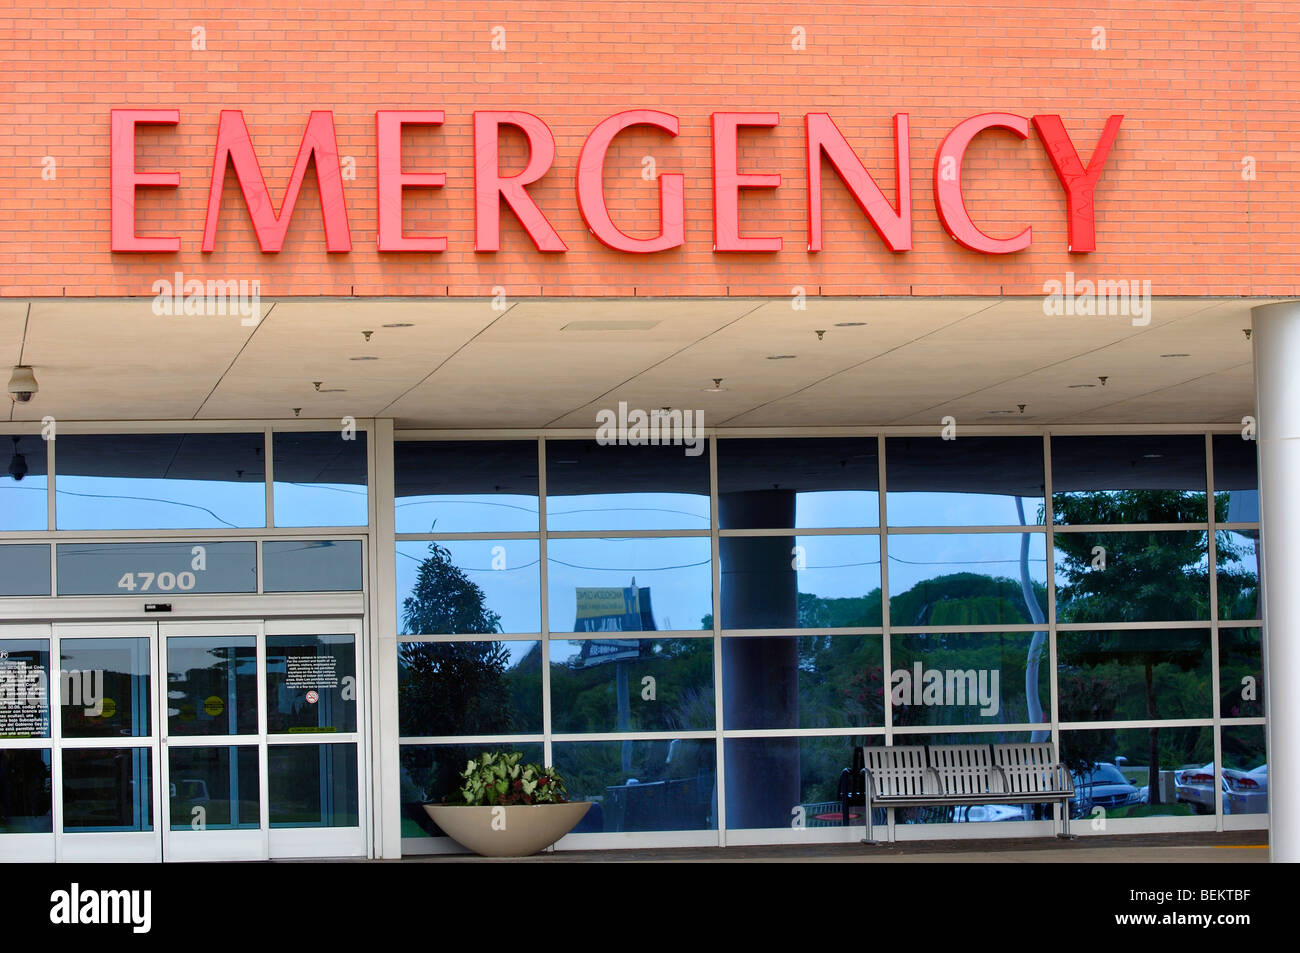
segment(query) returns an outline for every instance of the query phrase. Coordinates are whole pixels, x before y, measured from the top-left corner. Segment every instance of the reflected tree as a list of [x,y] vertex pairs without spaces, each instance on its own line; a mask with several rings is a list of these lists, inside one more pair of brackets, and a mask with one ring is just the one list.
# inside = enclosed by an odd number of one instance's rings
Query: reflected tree
[[[1058,533],[1055,537],[1058,576],[1065,582],[1058,589],[1058,620],[1068,623],[1125,623],[1209,618],[1208,534],[1204,532],[1128,532],[1094,533]],[[1067,679],[1081,666],[1089,669],[1113,661],[1143,666],[1147,719],[1161,718],[1155,682],[1155,667],[1166,664],[1187,672],[1199,666],[1206,655],[1206,634],[1196,631],[1161,631],[1158,638],[1138,639],[1130,632],[1102,631],[1071,636],[1071,648],[1060,652],[1060,662]],[[1056,522],[1074,525],[1102,524],[1181,523],[1204,520],[1206,494],[1172,490],[1127,490],[1111,492],[1059,494],[1052,497]],[[1159,804],[1160,728],[1149,729],[1148,803]],[[1219,571],[1219,592],[1233,599],[1251,581],[1242,572]],[[1109,691],[1084,692],[1089,709],[1116,703]],[[1221,564],[1236,561],[1240,555],[1220,536],[1218,557]]]
[[[509,732],[515,719],[507,671],[510,655],[504,642],[487,640],[468,642],[399,642],[400,685],[399,690],[400,733],[404,735],[500,734]],[[454,562],[448,549],[433,542],[420,566],[412,593],[403,602],[403,632],[417,634],[478,634],[501,632],[500,615],[487,607],[485,593]],[[418,785],[427,800],[452,783],[467,759],[457,750],[435,753],[429,749],[414,749],[410,768],[425,781]]]

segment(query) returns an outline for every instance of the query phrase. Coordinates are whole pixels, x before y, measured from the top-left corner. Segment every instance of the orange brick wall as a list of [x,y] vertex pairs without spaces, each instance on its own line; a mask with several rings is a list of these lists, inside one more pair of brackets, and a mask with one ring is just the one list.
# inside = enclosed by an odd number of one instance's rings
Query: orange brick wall
[[[1300,83],[1300,28],[1294,5],[1280,2],[1051,2],[1051,13],[1011,2],[814,3],[430,2],[387,0],[331,5],[259,0],[200,5],[150,2],[134,7],[61,1],[0,9],[0,294],[7,296],[148,295],[159,276],[261,279],[263,295],[483,295],[499,284],[511,295],[784,295],[800,285],[810,294],[1041,294],[1044,280],[1065,275],[1149,279],[1156,295],[1291,295],[1300,293],[1300,147],[1294,143]],[[1034,244],[1018,255],[986,256],[963,249],[942,232],[930,183],[935,150],[956,121],[986,111],[1060,114],[1086,162],[1109,113],[1126,115],[1097,196],[1097,252],[1082,256],[1066,252],[1065,200],[1039,141],[993,131],[978,137],[965,163],[967,206],[986,233],[1005,238],[1032,224]],[[281,201],[309,110],[333,109],[342,154],[356,157],[356,179],[346,183],[353,252],[326,254],[314,176],[308,176],[283,253],[260,253],[232,171],[228,172],[216,252],[200,252],[218,111],[243,109],[273,198]],[[543,117],[557,137],[557,163],[531,191],[571,250],[562,255],[539,254],[507,210],[500,253],[473,251],[471,113],[476,109],[523,109]],[[889,253],[827,164],[825,251],[806,250],[803,113],[827,111],[893,199],[892,113],[911,113],[914,250]],[[657,231],[657,185],[641,177],[643,156],[687,178],[686,246],[646,257],[610,251],[586,231],[572,188],[578,151],[593,124],[631,106],[661,109],[681,118],[679,137],[635,129],[615,140],[604,180],[614,219],[633,235]],[[379,109],[445,109],[445,126],[407,132],[404,161],[409,171],[446,171],[444,190],[407,192],[406,232],[448,236],[444,254],[380,254],[375,247],[375,112]],[[183,250],[173,255],[112,254],[109,249],[109,110],[123,106],[180,108],[180,126],[138,130],[137,168],[180,171],[180,189],[140,189],[137,233],[181,236]],[[709,114],[721,110],[780,112],[780,128],[742,132],[741,170],[781,172],[780,190],[742,190],[743,232],[785,238],[777,254],[713,254]],[[522,138],[504,141],[502,169],[519,169]],[[506,51],[491,49],[493,26],[505,27]],[[1243,179],[1242,157],[1254,156],[1258,178]],[[191,49],[195,26],[206,30],[206,51]],[[1106,50],[1092,49],[1095,26],[1106,29]],[[40,175],[46,155],[56,163],[52,182]],[[793,31],[802,27],[807,49],[792,49]]]

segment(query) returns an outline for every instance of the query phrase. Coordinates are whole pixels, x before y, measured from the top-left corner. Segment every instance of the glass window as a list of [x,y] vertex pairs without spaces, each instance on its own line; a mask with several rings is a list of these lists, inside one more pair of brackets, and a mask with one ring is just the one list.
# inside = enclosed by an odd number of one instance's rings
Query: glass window
[[56,508],[58,530],[252,528],[265,526],[265,469],[263,433],[219,434],[187,434],[63,435],[58,437]]
[[784,728],[831,728],[883,726],[883,652],[881,636],[836,636],[728,637],[723,639],[724,726],[728,729],[753,730]]
[[[440,803],[459,788],[461,775],[468,761],[484,752],[484,745],[475,743],[456,745],[400,745],[401,832],[403,837],[446,836],[433,822],[422,806],[426,803]],[[503,746],[505,751],[521,754],[523,762],[540,764],[544,761],[542,744],[514,742]]]
[[404,634],[540,633],[541,600],[539,543],[535,540],[460,540],[439,542],[405,541],[397,543],[396,564],[399,633]]
[[538,446],[535,440],[506,441],[397,441],[394,445],[395,471],[395,524],[397,533],[510,532],[537,532],[539,528],[538,511]]
[[1259,522],[1257,461],[1257,441],[1244,439],[1238,434],[1220,434],[1212,436],[1216,513],[1216,519],[1220,522],[1240,523],[1245,522]]
[[409,642],[398,643],[399,734],[406,737],[421,737],[539,733],[543,730],[541,641],[503,641]]
[[56,547],[59,595],[178,595],[186,593],[250,593],[256,591],[256,545],[253,541],[241,542],[184,541],[163,543],[58,543]]
[[23,544],[19,545],[0,545],[0,596],[48,596],[51,590],[49,546],[44,544]]
[[1047,630],[1041,632],[901,634],[891,634],[891,665],[890,691],[894,726],[1020,724],[1048,723],[1051,707]]
[[356,699],[357,695],[355,640],[351,633],[312,635],[268,635],[266,641],[267,732],[272,733],[351,732],[357,729]]
[[1071,804],[1071,817],[1116,819],[1155,816],[1185,816],[1213,812],[1212,783],[1207,787],[1211,798],[1209,811],[1203,810],[1205,791],[1189,790],[1178,782],[1185,771],[1213,763],[1213,729],[1207,726],[1162,726],[1154,728],[1066,730],[1060,732],[1060,757],[1073,774],[1076,795]]
[[1052,442],[1053,508],[1054,521],[1061,525],[1133,523],[1206,522],[1206,489],[1205,440],[1201,435],[1124,435],[1108,436],[1053,437]]
[[1090,632],[1057,632],[1059,712],[1061,722],[1207,718],[1212,716],[1210,631],[1206,629],[1166,630],[1143,629]]
[[595,802],[573,833],[598,833],[717,829],[715,740],[709,737],[654,741],[556,742],[553,746],[555,767],[565,780],[569,800]]
[[170,828],[174,830],[217,830],[258,829],[260,825],[259,755],[257,746],[224,746],[220,747],[172,747],[168,748]]
[[0,834],[17,833],[52,833],[51,749],[22,749],[12,750],[0,749]]
[[47,451],[45,442],[39,434],[0,434],[0,451],[7,463],[7,470],[0,478],[0,531],[45,531],[48,527],[47,473]]
[[359,825],[357,751],[355,743],[273,745],[268,747],[270,822],[271,828],[332,827],[355,827]]
[[681,537],[677,538],[551,539],[548,543],[548,578],[550,625],[551,632],[601,632],[686,630],[712,628],[711,546],[708,537]]
[[1209,582],[1207,533],[1202,531],[1178,532],[1125,531],[1105,533],[1060,532],[1054,536],[1058,622],[1067,623],[1209,620]]
[[1261,547],[1259,530],[1221,531],[1216,533],[1216,559],[1219,619],[1261,619],[1259,597],[1259,570]]
[[[839,737],[728,738],[724,743],[727,821],[728,830],[842,826],[842,809],[838,789],[841,773],[852,765],[854,747],[882,744],[881,738]],[[851,809],[850,825],[864,824],[861,806]],[[883,824],[885,812],[880,812],[875,821]]]
[[880,548],[877,536],[755,536],[720,538],[722,627],[728,629],[863,627],[881,625]]
[[258,730],[257,713],[257,659],[255,636],[187,636],[167,638],[166,644],[168,675],[167,708],[169,734],[179,736],[256,734]]
[[265,540],[261,546],[264,563],[263,586],[264,592],[360,591],[363,587],[362,546],[361,540]]
[[50,736],[49,689],[49,641],[44,639],[2,639],[0,643],[0,738],[45,738]]
[[955,534],[890,534],[888,542],[891,625],[898,626],[959,626],[982,624],[1034,623],[1046,617],[1046,549],[1044,533],[1025,533]]
[[547,440],[546,445],[547,475],[547,524],[549,531],[610,530],[708,530],[710,526],[709,465],[706,454],[688,455],[681,446],[616,446],[581,440]]
[[63,829],[67,832],[149,831],[153,829],[151,747],[132,747],[128,748],[66,748],[62,751]]
[[151,708],[150,687],[151,675],[150,638],[125,637],[121,638],[65,638],[60,640],[61,668],[59,675],[63,734],[68,737],[143,737],[151,734]]
[[876,527],[879,522],[878,483],[879,479],[877,442],[875,438],[806,438],[730,439],[718,441],[719,524],[722,529]]
[[938,437],[909,437],[887,438],[886,447],[888,523],[892,526],[959,526],[1043,524],[1044,493],[1043,443],[1040,437],[995,437],[971,436],[948,440]]
[[276,432],[273,436],[274,507],[275,525],[283,527],[326,526],[365,526],[369,522],[367,483],[368,461],[366,432],[353,429],[327,432]]
[[552,730],[558,733],[632,731],[707,730],[714,726],[713,647],[711,638],[669,639],[589,639],[550,642]]
[[[1268,813],[1268,771],[1265,730],[1264,726],[1238,726],[1223,726],[1221,738],[1223,757],[1223,801],[1225,814],[1236,815],[1252,814],[1261,815]],[[1184,779],[1189,786],[1204,782],[1200,779]]]
[[1222,628],[1218,630],[1220,677],[1220,714],[1222,718],[1264,717],[1265,713],[1264,697],[1265,677],[1262,660],[1263,629],[1257,628],[1230,629]]

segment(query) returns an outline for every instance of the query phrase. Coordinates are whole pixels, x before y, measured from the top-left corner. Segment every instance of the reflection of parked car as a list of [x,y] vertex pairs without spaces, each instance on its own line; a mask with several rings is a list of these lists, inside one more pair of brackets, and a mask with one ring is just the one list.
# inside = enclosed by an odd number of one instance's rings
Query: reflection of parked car
[[1126,778],[1113,763],[1099,763],[1094,765],[1091,772],[1086,775],[1072,771],[1076,795],[1072,803],[1072,816],[1080,817],[1090,814],[1094,807],[1109,809],[1143,803],[1143,793]]
[[[1262,765],[1248,772],[1230,768],[1222,769],[1222,787],[1225,814],[1267,813],[1267,765]],[[1175,798],[1177,802],[1189,804],[1199,814],[1212,814],[1215,810],[1213,790],[1214,763],[1186,769],[1176,772]]]

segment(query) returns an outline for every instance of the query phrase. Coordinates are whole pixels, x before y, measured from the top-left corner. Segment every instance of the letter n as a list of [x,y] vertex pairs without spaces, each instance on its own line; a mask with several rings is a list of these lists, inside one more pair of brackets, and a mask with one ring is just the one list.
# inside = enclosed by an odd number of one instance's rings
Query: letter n
[[824,154],[888,247],[895,252],[909,251],[912,246],[911,222],[910,155],[908,113],[894,115],[895,185],[898,207],[896,212],[828,114],[808,113],[805,118],[807,143],[808,221],[808,251],[817,252],[822,250],[822,191],[821,158]]
[[204,252],[213,252],[227,163],[233,165],[262,253],[276,253],[281,250],[306,173],[307,163],[312,160],[315,167],[327,248],[328,252],[350,252],[351,244],[334,123],[331,111],[311,111],[288,187],[278,215],[274,210],[242,112],[237,110],[222,110],[220,116],[202,248]]

